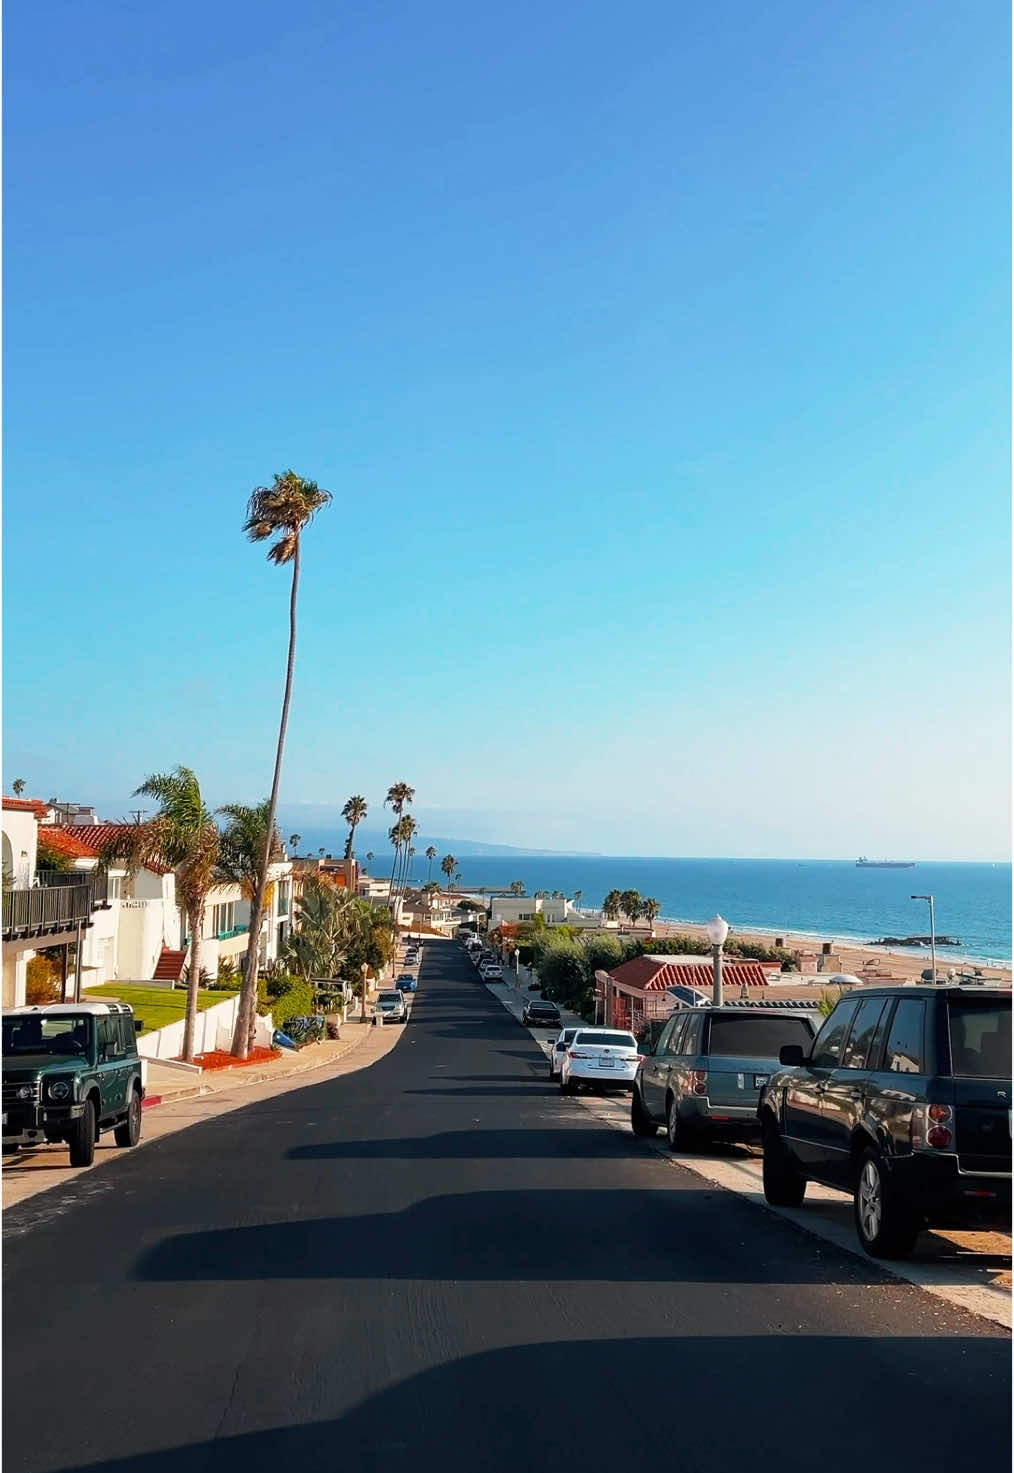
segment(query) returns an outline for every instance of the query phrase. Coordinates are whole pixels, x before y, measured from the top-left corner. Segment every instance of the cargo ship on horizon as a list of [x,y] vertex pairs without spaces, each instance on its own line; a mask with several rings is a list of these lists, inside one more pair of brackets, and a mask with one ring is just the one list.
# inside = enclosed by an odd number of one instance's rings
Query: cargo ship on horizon
[[871,860],[862,855],[856,862],[856,867],[903,869],[915,867],[916,861],[882,860]]

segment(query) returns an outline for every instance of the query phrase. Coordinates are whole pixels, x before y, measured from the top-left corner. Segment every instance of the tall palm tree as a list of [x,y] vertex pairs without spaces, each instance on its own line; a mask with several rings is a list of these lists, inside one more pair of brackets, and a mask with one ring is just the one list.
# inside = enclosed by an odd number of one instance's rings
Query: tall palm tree
[[583,898],[583,891],[580,889],[576,889],[573,894],[572,903],[575,908],[579,908],[581,899]]
[[416,852],[411,843],[417,831],[417,822],[411,815],[406,814],[399,821],[403,858],[397,886],[398,893],[403,892],[410,876],[411,860]]
[[26,788],[25,780],[21,778],[16,778],[12,784],[12,792],[14,796],[21,796]]
[[452,876],[455,872],[457,864],[457,860],[453,855],[447,854],[441,861],[440,868],[447,878],[449,884]]
[[395,877],[399,867],[402,842],[400,825],[401,821],[397,820],[390,828],[388,832],[388,838],[394,849],[394,859],[389,886],[389,902],[393,908],[395,897]]
[[248,1052],[247,1040],[256,1010],[258,959],[258,949],[254,939],[259,938],[270,864],[270,837],[274,831],[293,678],[296,637],[296,617],[300,569],[301,535],[316,513],[331,502],[332,496],[312,481],[300,478],[291,469],[275,475],[272,487],[256,487],[249,500],[244,530],[250,540],[256,542],[272,540],[267,557],[277,566],[292,565],[292,575],[289,608],[289,636],[286,674],[266,827],[266,841],[257,888],[251,906],[251,936],[254,940],[248,948],[233,1048],[233,1054],[244,1059]]
[[432,881],[432,865],[434,860],[437,856],[438,851],[433,845],[429,845],[425,851],[425,856],[428,861],[428,868],[427,881]]
[[368,806],[366,799],[360,795],[354,795],[348,799],[342,810],[342,816],[349,825],[349,832],[346,844],[345,858],[350,860],[353,856],[353,847],[355,830],[367,816]]
[[195,1026],[200,978],[201,939],[207,896],[217,877],[221,839],[213,817],[204,804],[198,780],[192,769],[179,765],[171,773],[151,774],[134,792],[157,800],[160,806],[154,817],[143,824],[132,825],[116,837],[116,855],[103,855],[104,859],[119,858],[132,871],[150,864],[174,870],[177,896],[187,916],[190,933],[189,973],[182,1055],[184,1062],[193,1063]]
[[[415,790],[406,783],[402,781],[394,784],[389,788],[383,806],[391,806],[397,821],[394,827],[398,826],[406,808],[414,800]],[[396,890],[396,872],[399,865],[401,841],[395,843],[395,858],[389,888],[389,897],[393,906]]]
[[[270,864],[285,858],[281,838],[276,826],[270,837],[267,828],[269,800],[264,798],[258,805],[226,804],[218,810],[228,821],[221,835],[218,867],[219,875],[239,886],[243,896],[252,906],[260,879],[262,860],[267,846]],[[256,1007],[249,1016],[247,1048],[253,1047],[256,1025]],[[251,948],[259,949],[260,934],[251,930],[248,937],[248,953]],[[272,891],[270,886],[264,893],[264,909],[270,909]]]
[[289,845],[293,850],[297,849],[301,841],[302,836],[297,833],[289,835]]
[[372,863],[374,856],[374,852],[371,850],[366,853],[365,859],[367,863]]
[[454,880],[456,887],[459,886],[462,878],[462,875],[460,871],[457,871],[454,876]]

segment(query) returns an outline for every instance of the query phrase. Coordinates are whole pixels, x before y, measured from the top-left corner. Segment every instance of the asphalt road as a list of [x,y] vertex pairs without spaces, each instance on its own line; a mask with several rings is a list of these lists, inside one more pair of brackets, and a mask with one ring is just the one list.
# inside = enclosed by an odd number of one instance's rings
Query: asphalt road
[[867,1473],[1010,1466],[1010,1341],[1001,1329],[949,1307],[693,1176],[604,1125],[548,1083],[540,1050],[489,995],[454,944],[428,943],[412,1020],[396,1050],[367,1070],[258,1103],[166,1138],[93,1174],[90,1195],[58,1188],[6,1213],[3,1388],[5,1473],[85,1468],[111,1473],[243,1473],[275,1467],[297,1473],[422,1473],[460,1467],[474,1473],[679,1468]]

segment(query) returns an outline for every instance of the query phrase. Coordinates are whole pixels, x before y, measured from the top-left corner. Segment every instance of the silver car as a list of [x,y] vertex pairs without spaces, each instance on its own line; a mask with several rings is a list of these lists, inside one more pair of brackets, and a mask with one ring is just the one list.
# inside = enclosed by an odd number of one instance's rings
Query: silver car
[[564,1094],[575,1094],[580,1086],[631,1090],[641,1057],[634,1034],[624,1031],[601,1028],[583,1028],[576,1031],[567,1050],[561,1055],[560,1088]]
[[408,1008],[404,996],[399,991],[386,991],[379,993],[375,1007],[375,1013],[382,1022],[407,1022]]

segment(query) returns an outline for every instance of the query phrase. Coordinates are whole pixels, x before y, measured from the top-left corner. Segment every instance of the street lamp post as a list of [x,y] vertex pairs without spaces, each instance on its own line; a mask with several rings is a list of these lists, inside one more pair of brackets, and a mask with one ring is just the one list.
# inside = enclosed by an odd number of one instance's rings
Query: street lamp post
[[936,957],[934,895],[930,894],[924,895],[912,895],[910,899],[928,902],[930,923],[931,960],[931,966],[934,985],[936,981]]
[[716,915],[706,926],[706,933],[712,946],[713,958],[713,1006],[718,1007],[723,1003],[722,949],[729,932],[729,925],[720,915]]

